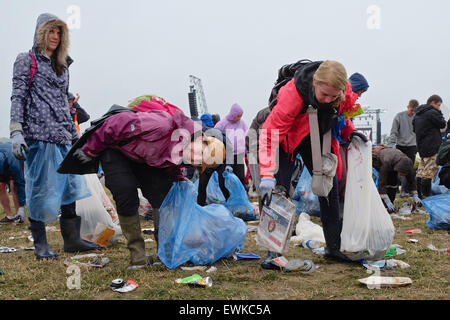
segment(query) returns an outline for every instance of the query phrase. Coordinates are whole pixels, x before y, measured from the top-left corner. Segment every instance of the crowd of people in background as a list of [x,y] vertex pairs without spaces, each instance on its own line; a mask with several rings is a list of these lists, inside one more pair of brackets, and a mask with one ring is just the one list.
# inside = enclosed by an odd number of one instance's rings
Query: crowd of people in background
[[[355,111],[356,101],[370,87],[367,79],[358,72],[348,77],[345,67],[337,61],[307,61],[297,65],[293,73],[272,94],[267,106],[255,115],[250,130],[242,118],[247,107],[234,103],[223,118],[218,114],[204,114],[194,119],[187,117],[182,110],[153,96],[140,96],[125,107],[115,105],[82,134],[79,125],[89,120],[90,116],[78,103],[80,96],[69,93],[69,70],[72,60],[68,54],[69,38],[67,25],[52,14],[43,14],[38,17],[33,46],[29,52],[19,54],[14,64],[10,129],[12,142],[0,145],[0,200],[6,215],[0,223],[24,223],[26,206],[37,259],[55,259],[59,256],[49,246],[46,239],[45,224],[59,219],[65,252],[97,250],[101,247],[80,238],[80,218],[76,213],[76,201],[86,197],[86,188],[81,175],[72,173],[60,174],[57,170],[62,161],[69,158],[78,163],[77,172],[94,173],[101,165],[107,187],[112,193],[133,266],[145,266],[153,263],[154,259],[146,254],[138,214],[138,187],[153,207],[156,243],[158,232],[159,208],[174,181],[199,178],[197,204],[206,206],[206,187],[212,174],[218,172],[219,184],[225,198],[229,197],[222,174],[226,169],[232,171],[248,191],[250,179],[260,200],[270,196],[276,187],[282,187],[288,198],[293,176],[303,169],[313,173],[313,132],[309,125],[310,106],[317,111],[320,141],[330,138],[331,149],[337,160],[336,170],[328,196],[319,196],[320,214],[326,242],[326,256],[341,261],[349,260],[340,252],[340,235],[342,228],[341,209],[344,203],[347,166],[346,156],[348,145],[356,139],[368,144],[368,137],[356,129],[348,112]],[[375,145],[372,152],[373,166],[379,173],[378,191],[388,211],[395,212],[394,202],[400,186],[400,197],[412,196],[416,205],[430,195],[431,185],[438,171],[437,158],[439,148],[445,136],[442,132],[450,129],[440,109],[443,100],[437,95],[432,95],[423,106],[415,99],[410,100],[406,110],[397,114],[393,120],[389,145]],[[174,129],[184,129],[190,136],[181,149],[190,155],[181,164],[172,157],[178,142],[170,139]],[[13,195],[15,215],[9,202],[8,191]],[[204,150],[222,150],[214,155]],[[274,143],[271,133],[276,131],[278,135]],[[268,259],[277,256],[272,252],[268,252]],[[259,135],[261,128],[268,134]],[[413,167],[418,160],[417,172]]]

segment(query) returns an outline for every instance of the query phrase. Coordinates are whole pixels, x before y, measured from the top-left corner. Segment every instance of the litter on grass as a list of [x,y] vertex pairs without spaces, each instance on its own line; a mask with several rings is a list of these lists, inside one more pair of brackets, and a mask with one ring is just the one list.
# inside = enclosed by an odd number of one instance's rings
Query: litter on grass
[[365,285],[370,289],[380,288],[384,288],[388,287],[389,288],[406,286],[412,284],[412,280],[410,278],[406,277],[391,277],[375,276],[372,276],[358,280],[360,283]]
[[450,253],[450,248],[445,248],[439,249],[434,246],[434,245],[431,244],[427,246],[427,248],[433,251],[440,253]]
[[116,279],[111,282],[110,287],[113,291],[123,293],[132,291],[139,287],[137,283],[135,281],[131,280],[127,280],[126,282],[119,278],[120,279]]

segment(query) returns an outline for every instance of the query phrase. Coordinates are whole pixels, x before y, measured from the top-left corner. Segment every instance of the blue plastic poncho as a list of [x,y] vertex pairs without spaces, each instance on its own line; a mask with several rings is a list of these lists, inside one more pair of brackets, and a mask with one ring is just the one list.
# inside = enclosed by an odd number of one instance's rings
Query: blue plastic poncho
[[57,173],[58,167],[70,149],[71,145],[62,145],[39,141],[29,144],[29,151],[26,155],[27,157],[24,168],[24,173],[26,184],[26,201],[28,210],[28,214],[31,219],[46,222],[52,222],[57,220],[61,205],[69,204],[81,199],[91,196],[84,177],[80,175],[64,174]]

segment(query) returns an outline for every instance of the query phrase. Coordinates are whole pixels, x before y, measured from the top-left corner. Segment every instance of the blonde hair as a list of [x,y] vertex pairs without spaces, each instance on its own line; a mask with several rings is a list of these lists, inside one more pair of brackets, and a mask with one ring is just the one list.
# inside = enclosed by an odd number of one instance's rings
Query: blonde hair
[[334,88],[340,92],[340,94],[336,101],[335,106],[338,106],[340,102],[345,100],[345,92],[347,85],[348,81],[347,74],[345,67],[339,62],[330,60],[325,60],[319,67],[316,71],[314,75],[313,80],[314,86],[318,85],[323,84],[330,86]]
[[65,22],[58,19],[54,20],[48,21],[39,27],[37,33],[37,41],[36,45],[41,51],[45,51],[48,46],[48,36],[51,30],[55,27],[59,29],[61,33],[60,38],[60,43],[51,58],[52,62],[56,69],[58,75],[62,74],[67,66],[67,60],[69,45],[69,30]]

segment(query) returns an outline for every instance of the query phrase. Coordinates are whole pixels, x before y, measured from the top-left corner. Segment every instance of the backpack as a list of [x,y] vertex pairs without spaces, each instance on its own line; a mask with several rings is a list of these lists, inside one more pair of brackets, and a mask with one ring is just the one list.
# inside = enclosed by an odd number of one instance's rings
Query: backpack
[[276,98],[278,94],[279,89],[282,87],[294,77],[296,71],[300,69],[304,66],[312,62],[311,60],[307,59],[302,59],[294,63],[283,65],[278,72],[278,77],[271,92],[269,99],[269,106],[270,110],[275,106],[276,102]]
[[441,143],[441,144],[438,151],[436,162],[437,164],[442,166],[450,162],[450,139],[448,139]]

